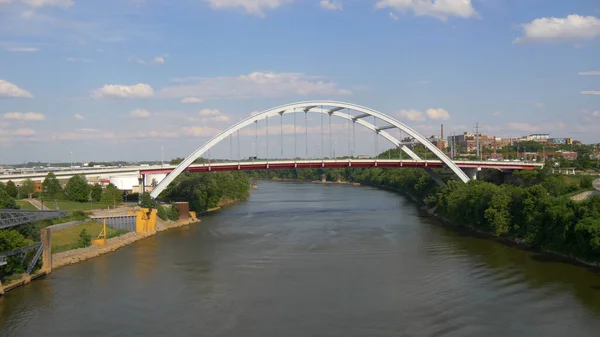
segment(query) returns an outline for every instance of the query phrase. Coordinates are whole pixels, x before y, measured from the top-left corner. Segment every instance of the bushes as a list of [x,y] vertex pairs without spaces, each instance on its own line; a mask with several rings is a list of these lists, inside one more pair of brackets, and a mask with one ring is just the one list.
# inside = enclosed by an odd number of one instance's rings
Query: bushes
[[177,221],[179,216],[179,210],[173,203],[168,206],[158,206],[157,209],[157,215],[160,219],[164,220],[168,220]]
[[239,172],[216,172],[212,173],[207,173],[181,174],[167,188],[161,195],[167,199],[176,201],[180,200],[189,202],[190,210],[200,212],[213,208],[218,207],[220,202],[224,200],[245,200],[249,194],[250,188],[249,179],[246,174]]
[[79,237],[78,244],[78,248],[83,248],[87,247],[91,245],[91,237],[89,233],[88,233],[86,229],[84,229],[80,232]]

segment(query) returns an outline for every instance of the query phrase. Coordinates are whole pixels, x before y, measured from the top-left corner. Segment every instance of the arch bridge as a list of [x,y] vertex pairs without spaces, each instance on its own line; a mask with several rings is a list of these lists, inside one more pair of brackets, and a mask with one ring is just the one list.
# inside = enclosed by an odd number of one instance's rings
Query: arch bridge
[[[330,147],[332,134],[331,117],[341,118],[347,122],[348,128],[352,133],[353,140],[352,153],[356,147],[355,125],[358,125],[370,130],[376,134],[376,142],[380,135],[410,157],[413,162],[419,162],[430,174],[434,174],[427,165],[427,161],[423,160],[403,142],[391,134],[388,130],[398,129],[412,139],[414,143],[420,143],[438,158],[437,165],[432,163],[431,167],[444,167],[450,169],[457,178],[465,183],[470,180],[469,176],[452,160],[441,150],[414,129],[390,116],[373,109],[350,103],[334,101],[307,101],[283,105],[257,113],[231,126],[198,148],[173,169],[168,170],[169,174],[152,190],[151,195],[154,199],[180,174],[188,169],[199,158],[217,144],[237,134],[238,139],[238,154],[240,130],[254,125],[256,129],[255,136],[258,140],[258,122],[264,120],[266,125],[267,147],[267,157],[268,153],[269,119],[289,114],[294,114],[294,157],[297,158],[296,125],[296,116],[300,114],[304,115],[304,127],[306,147],[306,153],[308,153],[308,133],[307,117],[308,113],[321,115],[321,144],[323,144],[324,135],[323,116],[329,116],[329,131]],[[268,158],[265,167],[255,166],[259,169],[269,168]],[[282,139],[283,137],[283,123],[280,117]],[[277,168],[276,162],[272,162],[271,167]],[[373,117],[373,124],[367,120]],[[294,159],[294,167],[299,167]],[[403,166],[400,162],[399,166]]]

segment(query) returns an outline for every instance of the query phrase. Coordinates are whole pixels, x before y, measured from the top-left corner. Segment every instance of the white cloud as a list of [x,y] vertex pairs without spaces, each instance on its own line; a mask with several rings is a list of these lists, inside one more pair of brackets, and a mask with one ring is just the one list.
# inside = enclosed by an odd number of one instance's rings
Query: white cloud
[[534,105],[535,108],[540,109],[544,108],[545,107],[545,103],[540,102],[536,102]]
[[135,118],[139,118],[141,119],[150,117],[150,113],[148,110],[144,109],[136,109],[129,112],[130,117]]
[[203,101],[202,99],[195,97],[184,97],[183,99],[182,97],[181,103],[187,104],[202,103]]
[[45,120],[45,115],[44,115],[40,113],[28,112],[24,113],[20,112],[9,112],[4,114],[4,119],[15,120],[36,121],[41,121]]
[[20,129],[8,130],[4,130],[0,129],[0,136],[31,136],[36,134],[35,130],[34,130],[27,128],[18,128]]
[[214,123],[229,122],[230,120],[229,116],[223,115],[204,115],[201,117],[190,117],[186,119],[190,122],[198,123],[202,123],[203,125],[208,124]]
[[583,119],[586,121],[590,122],[592,121],[596,123],[599,122],[595,119],[600,119],[600,110],[591,111],[587,111],[587,110],[583,112]]
[[199,111],[199,115],[204,116],[214,116],[219,115],[221,114],[219,110],[217,109],[203,109]]
[[8,47],[7,50],[11,52],[35,52],[39,51],[39,49],[35,47]]
[[401,118],[405,120],[414,121],[425,121],[426,119],[424,115],[421,111],[415,110],[401,110],[397,112],[397,115]]
[[202,126],[190,126],[186,127],[182,127],[180,131],[185,135],[187,135],[199,137],[206,137],[215,136],[221,132],[219,129],[210,127]]
[[401,119],[411,121],[424,121],[428,119],[433,120],[446,120],[450,119],[450,115],[448,111],[444,109],[440,108],[430,108],[424,112],[417,110],[411,109],[398,111],[397,114]]
[[65,59],[67,60],[66,61],[71,62],[86,63],[90,63],[94,61],[90,59],[81,58],[77,58],[69,57]]
[[589,71],[585,72],[579,72],[578,75],[581,76],[600,76],[600,71]]
[[20,0],[20,2],[24,3],[32,7],[38,8],[41,7],[48,6],[69,7],[73,5],[75,5],[74,4],[73,0]]
[[416,16],[432,16],[445,21],[448,17],[453,16],[467,18],[471,17],[477,14],[471,3],[471,0],[379,0],[375,6],[377,9],[390,8],[400,12],[404,12],[408,10],[412,10]]
[[57,133],[50,135],[50,140],[106,140],[113,140],[119,138],[114,132],[110,131],[103,131],[96,129],[91,129],[85,128],[83,129],[76,129],[72,131]]
[[320,6],[323,8],[331,10],[343,10],[343,6],[341,1],[339,0],[321,0],[320,2]]
[[0,79],[0,98],[5,97],[13,97],[28,98],[32,98],[33,96],[32,94],[27,91],[22,89],[15,85],[7,81]]
[[101,88],[94,90],[91,96],[98,99],[103,98],[148,98],[154,96],[154,90],[149,84],[139,83],[131,86],[125,85],[105,85]]
[[600,91],[582,91],[581,94],[586,95],[600,95]]
[[[24,11],[26,12],[21,13],[20,17],[27,20],[33,18],[35,16],[35,12],[30,10],[28,11]],[[1,0],[0,1],[1,3]]]
[[146,60],[130,57],[128,60],[131,62],[135,62],[142,65],[154,65],[161,64],[165,63],[167,55],[161,55],[163,56],[158,56],[150,60]]
[[397,21],[399,20],[399,18],[395,13],[391,12],[389,12],[389,16],[392,20]]
[[76,114],[74,114],[73,117],[74,119],[79,120],[83,120],[84,118],[84,116],[78,113]]
[[313,77],[297,73],[269,73],[255,72],[250,74],[233,77],[220,77],[203,79],[197,80],[197,83],[192,84],[168,87],[162,90],[162,94],[167,97],[175,97],[198,96],[203,99],[237,99],[267,97],[277,97],[299,95],[305,96],[326,95],[348,95],[352,93],[350,90],[338,88],[336,83],[325,81],[318,77]]
[[283,5],[294,2],[291,0],[203,0],[206,2],[214,9],[224,9],[239,8],[243,9],[246,13],[264,17],[264,10],[269,9],[275,9]]
[[523,32],[523,37],[516,38],[513,43],[543,42],[562,41],[569,40],[592,39],[600,34],[600,19],[592,16],[586,17],[574,14],[569,15],[565,18],[547,17],[538,18],[529,23],[521,25]]
[[448,120],[450,119],[450,115],[448,111],[444,109],[440,108],[434,108],[426,110],[426,114],[430,120]]

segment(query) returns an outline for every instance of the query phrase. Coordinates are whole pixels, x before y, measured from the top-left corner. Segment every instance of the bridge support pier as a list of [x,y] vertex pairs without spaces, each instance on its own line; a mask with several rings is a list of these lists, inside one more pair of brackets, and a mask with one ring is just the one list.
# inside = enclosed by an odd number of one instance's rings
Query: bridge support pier
[[480,168],[464,168],[463,170],[471,180],[477,180],[478,173],[480,170]]
[[42,228],[40,231],[41,242],[43,246],[42,261],[42,271],[47,274],[52,271],[52,263],[51,240],[51,232],[50,228]]
[[140,194],[146,193],[145,192],[145,185],[146,175],[140,173],[139,177],[138,178],[139,186],[140,190]]

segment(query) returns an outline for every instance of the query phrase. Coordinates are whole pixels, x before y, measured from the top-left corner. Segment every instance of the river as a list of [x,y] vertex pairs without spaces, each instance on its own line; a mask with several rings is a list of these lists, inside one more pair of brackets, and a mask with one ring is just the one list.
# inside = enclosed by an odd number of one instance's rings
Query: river
[[57,270],[45,278],[10,292],[0,300],[0,336],[241,336],[246,337],[297,336],[598,336],[600,332],[600,276],[580,267],[546,261],[535,254],[456,232],[436,225],[433,219],[420,216],[416,206],[397,194],[372,188],[342,185],[262,182],[247,201],[203,217],[202,223],[162,233],[107,255]]

